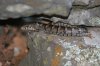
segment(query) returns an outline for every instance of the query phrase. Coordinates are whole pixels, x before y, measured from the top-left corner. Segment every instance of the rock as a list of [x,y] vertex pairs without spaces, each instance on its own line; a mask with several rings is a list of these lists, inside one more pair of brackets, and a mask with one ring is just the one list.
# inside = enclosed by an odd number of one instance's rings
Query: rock
[[86,10],[82,9],[73,9],[68,19],[68,22],[73,25],[91,25],[87,23],[90,23],[86,21],[90,18],[90,12]]
[[86,9],[88,10],[82,9],[73,9],[68,19],[69,23],[75,25],[81,25],[94,26],[100,26],[100,14],[99,16],[100,11],[100,7],[96,7],[98,8]]
[[[64,37],[53,35],[47,35],[43,33],[44,34],[40,33],[35,33],[31,31],[32,32],[27,32],[28,34],[27,39],[28,37],[28,46],[30,50],[29,49],[29,53],[26,58],[22,60],[19,66],[34,66],[32,65],[37,66],[52,66],[50,65],[55,66],[91,66],[95,65],[94,66],[98,65],[99,66],[99,61],[97,60],[100,60],[100,45],[99,45],[100,43],[99,38],[100,36],[98,36],[100,33],[100,29],[98,28],[99,29],[94,28],[93,30],[92,27],[90,31],[89,29],[90,34],[93,34],[90,36],[94,36],[92,38],[88,37]],[[74,60],[74,64],[73,62]]]
[[[69,14],[70,10],[70,8],[67,8],[66,10],[66,6],[58,5],[52,5],[51,7],[43,12],[45,14],[52,15],[50,14],[62,15],[63,13],[63,16],[67,16]],[[62,11],[63,11],[63,12],[62,13]]]
[[17,4],[13,5],[7,6],[6,10],[10,12],[21,13],[25,11],[30,10],[33,8],[29,6],[24,4]]
[[[91,37],[90,38],[88,37],[84,37],[84,41],[86,45],[92,45],[98,47],[96,48],[100,48],[100,40],[99,42],[100,35],[100,31],[99,33],[100,29],[100,28],[91,28],[87,31],[91,33]],[[95,40],[96,40],[96,41],[95,42]]]
[[88,19],[89,23],[91,23],[91,25],[96,26],[100,26],[100,13],[99,15],[100,11],[100,7],[97,7],[95,8],[87,10],[89,11],[91,15],[90,19]]
[[84,5],[84,6],[88,5],[90,0],[74,0],[73,6],[74,5]]
[[72,4],[74,0],[52,0],[53,4],[59,4],[64,6],[65,3],[66,7],[72,7]]
[[89,7],[99,6],[100,4],[100,0],[90,0]]
[[19,0],[21,1],[17,0],[11,0],[5,1],[1,0],[0,4],[0,8],[1,12],[0,10],[1,17],[0,15],[1,18],[0,19],[15,18],[17,18],[23,16],[28,16],[36,14],[44,14],[51,15],[56,14],[57,15],[68,16],[68,14],[72,6],[72,4],[73,0],[61,0],[63,1],[59,0]]

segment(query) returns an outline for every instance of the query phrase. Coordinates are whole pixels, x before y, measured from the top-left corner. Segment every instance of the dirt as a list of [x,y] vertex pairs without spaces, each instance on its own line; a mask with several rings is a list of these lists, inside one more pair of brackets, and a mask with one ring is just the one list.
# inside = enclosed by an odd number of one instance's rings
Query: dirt
[[0,36],[0,66],[18,66],[19,62],[26,56],[28,52],[27,43],[26,37],[22,34],[21,30],[16,27],[7,26],[3,26],[3,32],[5,32],[1,35]]

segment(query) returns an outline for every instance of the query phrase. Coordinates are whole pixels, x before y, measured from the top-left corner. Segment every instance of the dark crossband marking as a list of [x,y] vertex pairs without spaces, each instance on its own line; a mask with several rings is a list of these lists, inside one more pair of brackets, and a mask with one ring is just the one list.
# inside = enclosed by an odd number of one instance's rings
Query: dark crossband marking
[[46,21],[44,21],[40,20],[42,21],[33,22],[32,24],[28,24],[21,27],[22,30],[25,31],[31,31],[38,32],[43,31],[44,33],[57,35],[64,36],[79,36],[79,37],[83,36],[87,36],[88,32],[88,30],[86,26],[76,25],[71,25],[67,23],[63,23],[59,22],[55,23]]

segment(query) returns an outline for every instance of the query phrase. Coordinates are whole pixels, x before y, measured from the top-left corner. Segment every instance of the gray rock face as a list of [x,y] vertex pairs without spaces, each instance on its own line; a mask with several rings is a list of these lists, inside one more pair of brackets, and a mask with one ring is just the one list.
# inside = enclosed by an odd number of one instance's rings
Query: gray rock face
[[21,16],[29,16],[35,14],[46,14],[51,15],[56,14],[57,15],[68,16],[68,14],[70,10],[70,9],[72,6],[72,4],[73,0],[6,0],[8,1],[4,0],[0,0],[0,8],[1,12],[0,10],[1,17],[0,15],[1,18],[0,19],[6,19],[12,17],[13,18],[17,18]]
[[90,12],[86,10],[80,9],[73,9],[68,19],[68,22],[71,24],[75,25],[79,25],[88,24],[86,23],[87,21],[90,17]]
[[100,7],[98,7],[96,8],[90,9],[89,11],[91,15],[90,19],[88,19],[89,23],[91,23],[91,25],[96,26],[100,26],[100,13],[99,15],[100,11]]
[[100,5],[100,0],[74,0],[73,5],[80,5],[85,6],[92,7]]
[[90,0],[89,7],[92,7],[100,5],[100,0]]
[[[16,18],[28,16],[32,15],[41,14],[49,15],[53,17],[55,17],[52,15],[65,16],[67,21],[71,24],[76,25],[80,25],[82,24],[90,26],[99,26],[100,21],[99,17],[100,19],[99,13],[100,13],[99,9],[100,11],[100,0],[0,0],[0,19]],[[68,20],[67,18],[68,16]]]
[[89,9],[85,10],[86,9],[73,9],[68,19],[69,23],[73,24],[74,25],[81,25],[94,26],[100,26],[100,14],[99,16],[100,11],[100,7],[96,7],[98,8]]
[[73,6],[74,5],[88,5],[90,0],[74,0]]
[[100,64],[100,39],[99,41],[100,35],[100,29],[98,28],[90,28],[89,31],[91,35],[92,36],[86,37],[64,37],[53,35],[46,35],[46,34],[30,32],[31,33],[27,36],[28,40],[29,44],[28,42],[28,46],[30,50],[30,51],[26,57],[26,58],[22,60],[19,66],[99,66]]

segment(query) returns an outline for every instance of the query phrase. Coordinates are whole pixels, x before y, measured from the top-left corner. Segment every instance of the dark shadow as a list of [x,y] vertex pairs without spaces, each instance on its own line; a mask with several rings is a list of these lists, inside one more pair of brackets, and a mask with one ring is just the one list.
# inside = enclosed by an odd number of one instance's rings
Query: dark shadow
[[[67,17],[59,15],[54,14],[52,15],[39,14],[35,14],[37,15],[34,15],[26,17],[13,18],[11,18],[4,20],[0,20],[0,25],[7,25],[18,26],[22,26],[22,25],[31,23],[36,22],[36,18],[37,19],[40,17],[49,18],[44,20],[51,21],[49,19],[53,17],[58,17],[59,18],[66,19]],[[31,20],[28,21],[22,20],[25,18],[29,18]]]

